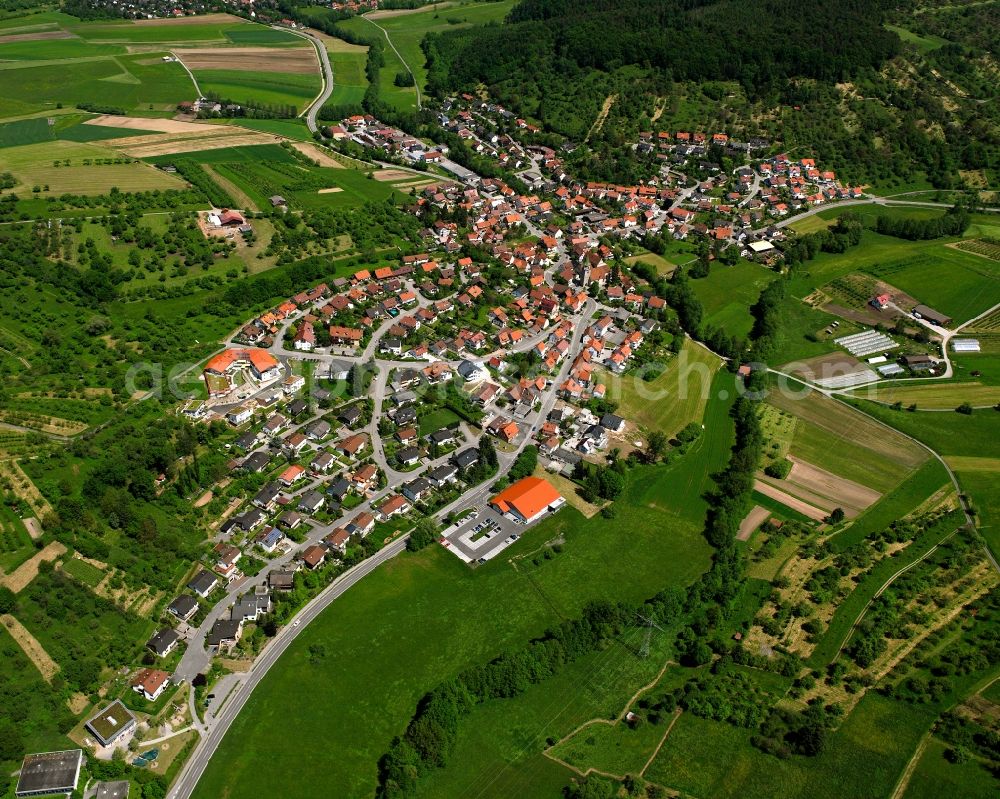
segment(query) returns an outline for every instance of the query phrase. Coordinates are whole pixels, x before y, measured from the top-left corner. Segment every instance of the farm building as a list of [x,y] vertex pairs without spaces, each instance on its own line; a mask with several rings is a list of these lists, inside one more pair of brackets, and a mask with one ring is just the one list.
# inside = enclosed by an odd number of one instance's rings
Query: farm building
[[527,477],[510,486],[490,500],[490,504],[501,513],[519,523],[528,524],[536,520],[546,513],[556,510],[564,504],[565,500],[549,482],[541,478]]
[[954,339],[952,342],[953,351],[957,353],[977,353],[981,351],[980,342],[976,339],[962,338],[964,339]]
[[920,304],[913,309],[914,316],[924,319],[937,326],[942,327],[948,327],[953,322],[952,318],[940,313],[926,305]]

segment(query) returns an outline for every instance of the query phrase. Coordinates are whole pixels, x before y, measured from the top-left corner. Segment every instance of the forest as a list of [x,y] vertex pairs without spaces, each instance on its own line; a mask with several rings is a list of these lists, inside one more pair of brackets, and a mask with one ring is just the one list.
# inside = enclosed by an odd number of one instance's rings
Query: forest
[[[750,3],[709,0],[635,0],[625,15],[615,0],[525,0],[513,9],[505,25],[451,31],[428,38],[425,47],[430,64],[428,89],[439,94],[484,82],[501,101],[522,107],[536,105],[538,118],[558,130],[546,102],[569,84],[587,78],[591,70],[611,72],[629,64],[655,70],[670,80],[736,80],[755,98],[775,93],[789,78],[805,77],[830,82],[844,81],[862,68],[874,68],[898,52],[899,38],[881,27],[884,4],[879,0],[821,1],[810,4],[807,13],[789,0],[760,0]],[[775,35],[774,20],[781,20],[781,35]]]

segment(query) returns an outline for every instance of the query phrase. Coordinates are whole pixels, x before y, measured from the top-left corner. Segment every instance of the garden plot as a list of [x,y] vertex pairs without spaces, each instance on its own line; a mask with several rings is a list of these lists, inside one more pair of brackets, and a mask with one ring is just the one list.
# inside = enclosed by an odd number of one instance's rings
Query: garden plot
[[59,670],[59,666],[51,657],[33,635],[14,617],[10,615],[2,615],[0,619],[4,626],[38,670],[44,680],[49,683]]

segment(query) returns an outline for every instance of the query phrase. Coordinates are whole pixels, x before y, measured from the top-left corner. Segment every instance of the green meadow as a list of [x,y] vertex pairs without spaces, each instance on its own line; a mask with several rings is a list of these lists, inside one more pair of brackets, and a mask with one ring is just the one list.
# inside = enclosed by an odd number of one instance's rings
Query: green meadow
[[782,760],[759,751],[750,743],[751,731],[687,714],[683,714],[645,775],[646,779],[687,795],[717,799],[771,799],[778,796],[790,799],[842,799],[846,797],[888,797],[919,740],[936,715],[933,711],[891,700],[870,691],[832,736],[822,754],[813,758],[795,756]]
[[365,70],[367,55],[367,47],[355,47],[344,42],[339,46],[334,47],[327,44],[328,54],[334,77],[334,89],[329,102],[333,104],[360,104],[368,87],[368,82]]
[[120,108],[130,112],[147,114],[151,111],[163,113],[173,109],[178,102],[192,98],[195,92],[190,78],[179,63],[163,61],[154,54],[91,57],[53,64],[24,61],[15,62],[0,69],[0,94],[4,99],[4,107],[17,114],[85,103]]
[[[588,600],[599,597],[635,601],[653,594],[666,585],[688,583],[707,567],[710,549],[701,536],[706,506],[701,497],[710,484],[708,476],[727,463],[733,432],[726,415],[732,402],[712,399],[706,410],[706,431],[698,446],[670,466],[642,467],[629,473],[625,495],[615,504],[619,521],[611,525],[599,516],[588,520],[570,507],[530,529],[500,558],[473,571],[439,546],[393,559],[345,594],[301,634],[283,656],[280,667],[266,677],[228,733],[198,787],[195,797],[250,797],[276,789],[288,798],[369,795],[376,784],[376,761],[407,722],[419,697],[441,680],[510,646],[520,644],[560,619],[576,614]],[[323,780],[289,782],[303,767],[300,745],[284,736],[273,736],[273,722],[294,717],[301,739],[322,739],[326,744],[310,751],[306,768]],[[563,538],[562,551],[549,559],[539,557],[545,541]],[[733,383],[729,375],[719,376],[712,395]],[[309,649],[322,641],[327,656],[317,658]],[[551,699],[542,688],[530,694],[541,704]],[[260,770],[260,758],[266,751],[271,767]]]
[[748,310],[756,301],[764,287],[778,277],[777,272],[747,261],[741,260],[733,266],[725,266],[717,263],[712,266],[708,277],[690,280],[691,287],[702,304],[704,311],[704,324],[709,327],[721,328],[731,335],[744,336],[750,332],[753,322]]
[[194,75],[203,93],[213,92],[225,99],[241,104],[253,102],[269,105],[293,105],[299,111],[303,110],[322,88],[319,74],[304,74],[248,71],[242,70],[194,70]]

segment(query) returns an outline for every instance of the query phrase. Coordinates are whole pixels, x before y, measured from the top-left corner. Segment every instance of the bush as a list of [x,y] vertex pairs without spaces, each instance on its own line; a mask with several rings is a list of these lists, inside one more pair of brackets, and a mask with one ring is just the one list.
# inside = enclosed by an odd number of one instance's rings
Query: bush
[[793,465],[791,461],[786,458],[783,458],[770,464],[764,469],[765,474],[776,479],[785,479],[791,470]]

